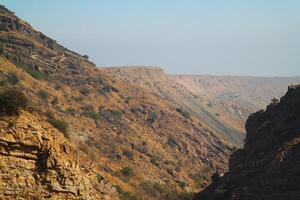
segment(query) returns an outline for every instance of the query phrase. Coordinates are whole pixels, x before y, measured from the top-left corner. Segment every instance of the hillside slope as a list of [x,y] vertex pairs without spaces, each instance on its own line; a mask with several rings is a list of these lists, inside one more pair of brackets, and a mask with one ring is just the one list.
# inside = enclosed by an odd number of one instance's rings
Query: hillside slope
[[265,107],[270,103],[272,98],[278,98],[284,95],[287,85],[296,84],[300,82],[300,77],[264,77],[230,76],[222,76],[200,75],[177,75],[172,77],[176,82],[183,86],[188,90],[201,97],[209,99],[214,107],[220,105],[227,109],[228,112],[235,107],[242,113],[245,115],[241,115],[243,125],[249,114],[257,111]]
[[244,125],[247,118],[250,114],[265,107],[273,98],[282,96],[287,85],[300,83],[300,77],[285,77],[271,78],[249,77],[227,76],[176,75],[168,75],[160,67],[150,67],[140,66],[138,67],[125,67],[103,68],[101,69],[118,78],[145,88],[149,91],[164,98],[188,112],[213,128],[229,142],[238,146],[242,146],[244,137]]
[[[37,125],[61,129],[61,124],[65,124],[68,129],[62,129],[60,136],[52,139],[54,145],[60,147],[64,141],[78,151],[70,159],[75,160],[84,158],[81,154],[86,155],[86,162],[93,170],[85,172],[93,178],[86,177],[90,182],[96,178],[96,184],[92,184],[93,189],[86,188],[76,195],[80,198],[83,193],[99,194],[104,198],[115,198],[115,190],[121,199],[172,199],[179,199],[191,192],[204,188],[210,181],[210,176],[216,169],[226,171],[227,159],[233,148],[224,141],[214,130],[198,119],[184,114],[177,106],[145,89],[125,82],[98,69],[87,58],[71,51],[60,45],[40,32],[36,31],[27,23],[16,17],[12,12],[1,6],[0,11],[0,45],[1,51],[0,64],[1,92],[8,88],[15,88],[23,91],[30,100],[35,111],[29,118],[40,120]],[[39,181],[38,183],[53,196],[43,196],[49,198],[58,198],[53,190],[49,189],[47,182]],[[30,193],[30,188],[26,185],[21,185],[16,188],[11,186],[17,192],[22,190],[23,194]],[[17,124],[26,125],[28,120],[21,115]],[[13,136],[25,133],[21,128],[13,132]],[[41,133],[48,138],[48,128],[42,128]],[[5,177],[10,178],[15,177],[13,171],[8,171]],[[9,159],[0,157],[6,165],[12,165]],[[65,169],[71,170],[70,165],[65,165]],[[9,128],[2,127],[5,132],[9,132]],[[29,150],[33,152],[35,148],[30,146]],[[68,196],[70,192],[66,191],[64,195]],[[23,170],[17,166],[16,171]],[[197,177],[202,177],[200,182]]]
[[280,102],[270,104],[265,111],[260,111],[251,115],[248,119],[246,124],[247,136],[244,149],[238,150],[231,156],[229,166],[229,171],[222,179],[216,178],[213,184],[207,188],[204,192],[200,193],[196,199],[203,200],[230,200],[244,200],[248,199],[267,200],[281,200],[285,199],[290,200],[295,200],[300,198],[300,186],[299,184],[300,176],[300,92],[300,85],[296,86],[291,86],[285,96],[281,98]]
[[114,76],[127,82],[135,84],[140,86],[172,103],[183,110],[191,114],[211,127],[216,131],[218,135],[224,138],[230,143],[241,147],[244,136],[243,132],[243,128],[241,128],[241,122],[237,122],[237,120],[232,117],[227,117],[227,120],[222,120],[219,114],[216,110],[210,107],[210,102],[206,99],[196,95],[179,84],[175,81],[173,79],[171,75],[167,75],[161,68],[157,67],[124,67],[102,68],[100,69]]

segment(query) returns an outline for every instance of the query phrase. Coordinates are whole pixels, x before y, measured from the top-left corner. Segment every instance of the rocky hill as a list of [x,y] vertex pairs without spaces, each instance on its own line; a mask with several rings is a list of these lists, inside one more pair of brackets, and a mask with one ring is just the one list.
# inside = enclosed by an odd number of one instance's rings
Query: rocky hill
[[[233,148],[212,128],[203,121],[189,115],[177,105],[158,95],[150,92],[145,88],[126,82],[96,67],[86,56],[82,56],[65,48],[32,27],[4,7],[0,6],[0,98],[7,99],[6,91],[20,91],[29,100],[29,106],[23,109],[17,117],[13,118],[2,115],[0,145],[1,149],[0,164],[2,174],[0,178],[0,192],[6,197],[25,199],[29,196],[40,199],[183,199],[193,192],[203,188],[210,182],[210,175],[216,170],[227,171],[227,159]],[[15,98],[10,97],[9,102],[14,102]],[[8,111],[3,103],[3,110]]]
[[290,86],[285,96],[281,98],[280,102],[275,101],[267,107],[265,111],[260,111],[251,115],[248,119],[246,124],[247,136],[244,148],[237,151],[231,156],[229,166],[229,171],[220,179],[216,174],[214,177],[214,183],[203,192],[198,195],[196,199],[203,200],[244,200],[248,199],[267,200],[284,200],[282,199],[293,200],[300,199],[300,186],[299,184],[300,174],[300,86]]
[[270,102],[272,98],[282,96],[287,85],[298,83],[300,82],[300,77],[285,77],[271,78],[249,77],[227,76],[175,75],[167,75],[161,68],[155,67],[150,67],[140,66],[138,67],[126,67],[104,68],[101,69],[125,81],[136,84],[147,89],[152,92],[180,107],[187,112],[208,124],[213,128],[229,142],[238,146],[242,146],[245,132],[244,125],[248,116],[252,113],[257,111],[263,108]]
[[177,75],[172,77],[175,81],[184,86],[188,90],[201,97],[209,99],[213,105],[227,107],[226,111],[230,114],[230,107],[233,111],[235,106],[239,112],[244,114],[239,117],[242,119],[242,126],[243,126],[250,113],[255,112],[265,107],[270,103],[272,98],[279,98],[284,95],[287,85],[296,84],[300,82],[300,77],[264,77],[230,76],[222,76],[200,75]]
[[227,121],[222,119],[222,118],[216,109],[211,107],[210,101],[197,95],[192,92],[188,90],[183,86],[174,81],[171,75],[167,75],[161,68],[145,67],[142,66],[138,67],[124,67],[104,68],[100,68],[105,72],[125,81],[137,85],[146,89],[150,92],[155,94],[160,97],[172,103],[190,115],[192,115],[207,124],[215,130],[217,134],[224,138],[230,143],[238,146],[242,145],[244,136],[243,132],[243,128],[240,127],[240,123],[236,120],[232,118],[227,117]]

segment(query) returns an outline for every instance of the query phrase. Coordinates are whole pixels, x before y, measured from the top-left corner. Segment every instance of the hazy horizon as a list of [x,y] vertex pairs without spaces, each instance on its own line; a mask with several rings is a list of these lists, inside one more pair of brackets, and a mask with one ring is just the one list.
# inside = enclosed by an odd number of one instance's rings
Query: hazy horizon
[[56,0],[48,1],[29,0],[25,1],[11,0],[4,0],[0,3],[12,10],[20,17],[30,23],[35,29],[39,30],[68,48],[83,54],[89,55],[91,61],[95,62],[100,67],[127,66],[161,66],[168,74],[201,75],[231,75],[273,77],[300,76],[300,12],[300,2],[291,0],[283,1],[276,0],[243,2],[234,0],[225,2],[219,1],[194,1],[184,2],[177,0],[143,2],[135,0],[121,1],[100,1],[92,0],[88,1],[70,0],[60,1]]

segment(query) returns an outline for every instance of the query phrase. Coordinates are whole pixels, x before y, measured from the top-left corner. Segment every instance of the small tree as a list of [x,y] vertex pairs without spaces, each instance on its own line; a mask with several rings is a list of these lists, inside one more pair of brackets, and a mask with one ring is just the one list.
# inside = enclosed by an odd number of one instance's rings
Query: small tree
[[44,90],[40,90],[38,93],[38,95],[44,102],[48,102],[49,94],[48,92]]
[[1,115],[8,115],[10,116],[14,115],[18,116],[21,109],[23,109],[27,108],[28,103],[28,99],[26,97],[22,92],[17,89],[11,88],[13,89],[8,89],[4,91],[0,94],[0,111]]
[[132,168],[128,167],[125,167],[120,171],[122,175],[126,177],[130,177],[134,176],[134,172]]

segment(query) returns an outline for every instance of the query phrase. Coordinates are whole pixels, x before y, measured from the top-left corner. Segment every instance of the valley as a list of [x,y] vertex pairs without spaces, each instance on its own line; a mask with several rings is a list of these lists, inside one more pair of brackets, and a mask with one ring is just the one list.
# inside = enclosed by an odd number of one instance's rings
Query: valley
[[[65,47],[36,29],[5,7],[0,4],[0,197],[6,199],[53,199],[158,200],[253,199],[256,193],[262,198],[273,199],[288,198],[282,194],[286,192],[298,198],[296,181],[298,177],[298,162],[291,158],[298,156],[299,88],[300,77],[262,77],[195,75],[173,75],[166,72],[160,67],[136,66],[112,67],[101,67],[93,63],[87,55],[82,55]],[[280,190],[275,195],[262,195],[270,192],[269,186]],[[252,183],[259,181],[258,188]],[[264,172],[268,172],[266,176],[259,176]],[[289,85],[287,95],[283,96]]]

